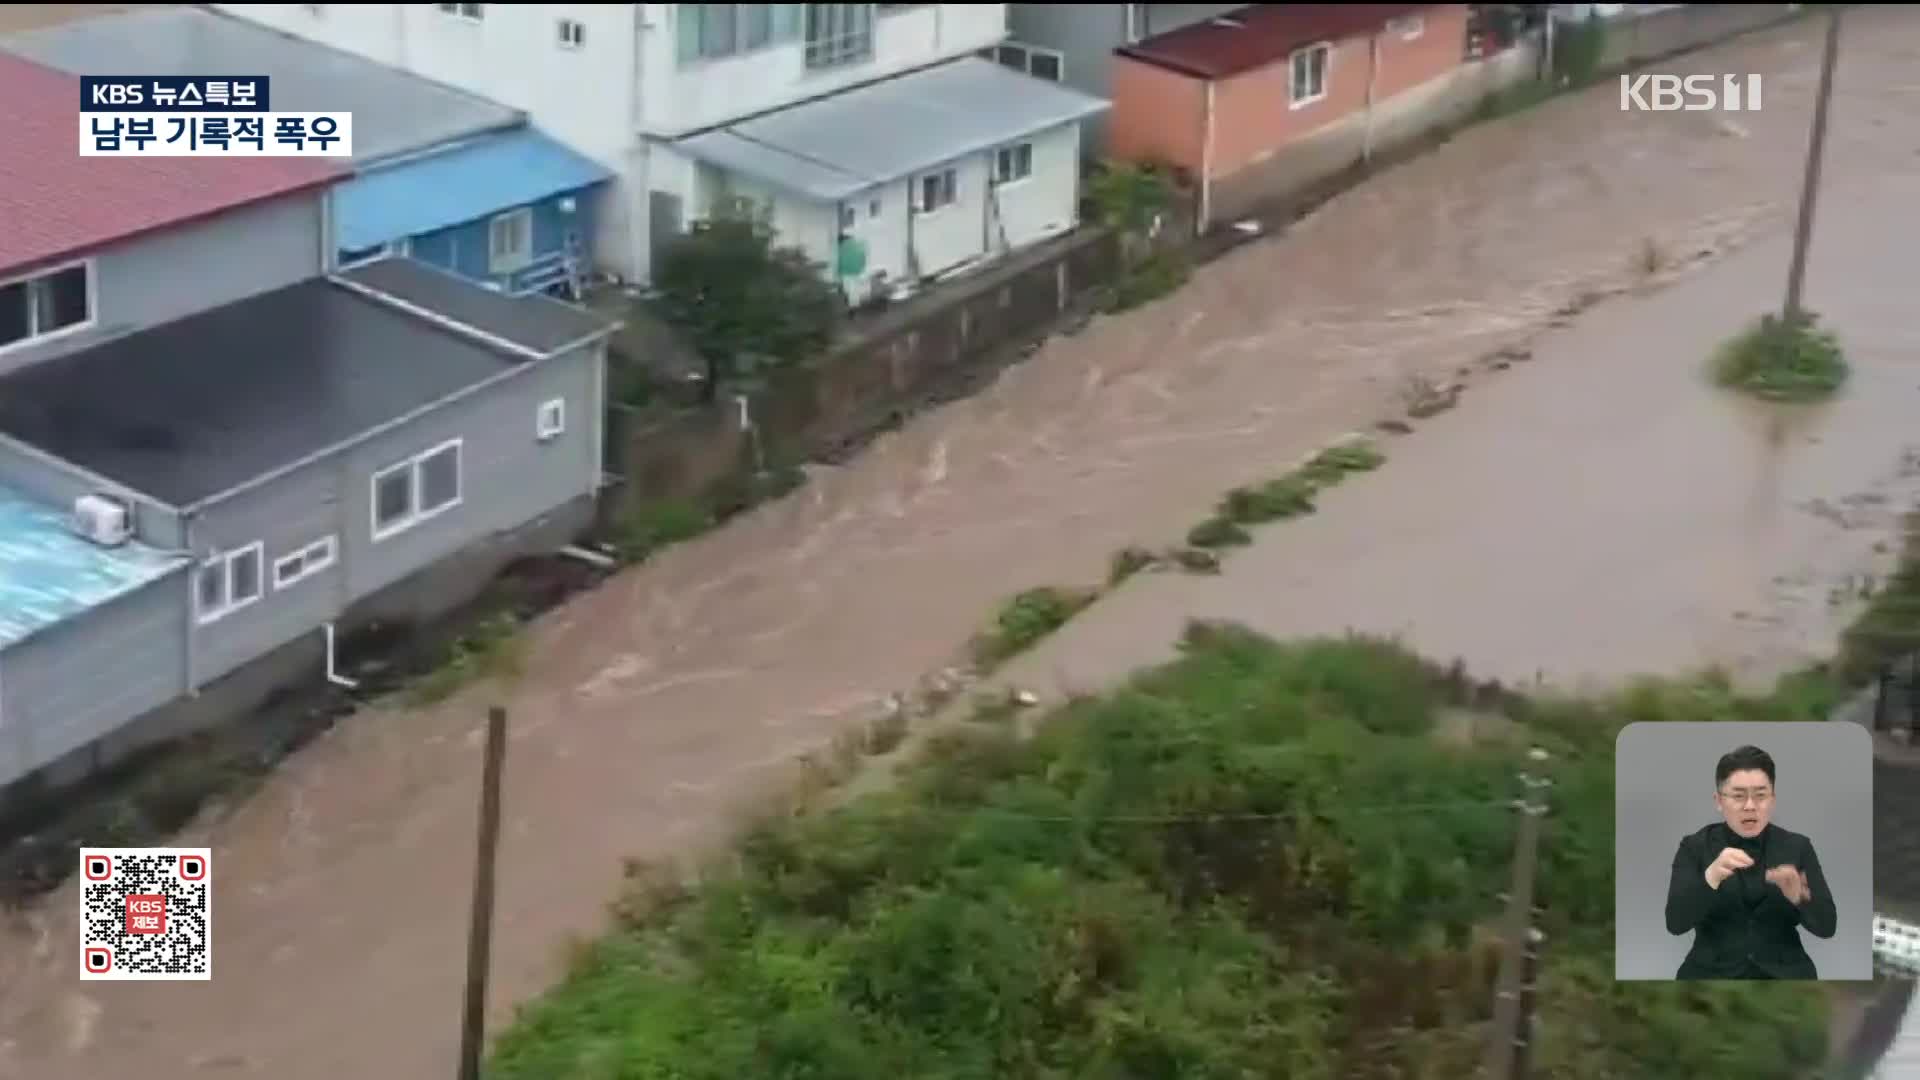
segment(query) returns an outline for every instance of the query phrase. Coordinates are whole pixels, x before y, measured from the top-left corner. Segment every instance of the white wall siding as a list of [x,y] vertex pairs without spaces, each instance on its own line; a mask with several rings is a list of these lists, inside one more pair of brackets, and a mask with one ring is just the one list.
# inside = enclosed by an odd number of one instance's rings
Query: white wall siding
[[643,62],[648,133],[670,137],[712,126],[968,54],[999,42],[1006,36],[1006,4],[925,4],[874,17],[872,59],[823,70],[808,70],[804,41],[792,41],[721,59],[679,61],[673,20],[679,19],[681,5],[649,5],[672,10],[661,19],[668,25],[645,36],[649,51]]
[[[979,155],[971,155],[915,175],[911,180],[914,206],[909,227],[914,267],[921,276],[932,276],[979,257],[986,252],[985,198],[989,174],[987,159]],[[923,177],[948,168],[955,170],[957,185],[955,202],[930,213],[921,213],[917,210],[920,184]]]
[[[1070,230],[1077,222],[1080,126],[1068,123],[1032,137],[1032,172],[1027,178],[995,188],[994,216],[990,219],[990,240],[997,249],[1001,243],[1000,229],[1004,229],[1006,246],[1018,249]],[[987,160],[991,167],[991,151]]]

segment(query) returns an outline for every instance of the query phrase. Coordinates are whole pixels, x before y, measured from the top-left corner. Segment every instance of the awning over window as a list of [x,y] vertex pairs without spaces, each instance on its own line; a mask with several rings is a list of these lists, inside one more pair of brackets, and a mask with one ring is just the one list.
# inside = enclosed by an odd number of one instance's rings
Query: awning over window
[[344,250],[360,250],[478,219],[608,180],[612,172],[534,129],[523,129],[477,138],[432,155],[378,167],[334,188],[334,213],[337,246]]
[[983,59],[972,57],[886,80],[672,141],[669,145],[689,157],[823,202],[839,201],[860,191],[1100,113],[1108,108],[1107,102],[1054,83],[1030,77]]

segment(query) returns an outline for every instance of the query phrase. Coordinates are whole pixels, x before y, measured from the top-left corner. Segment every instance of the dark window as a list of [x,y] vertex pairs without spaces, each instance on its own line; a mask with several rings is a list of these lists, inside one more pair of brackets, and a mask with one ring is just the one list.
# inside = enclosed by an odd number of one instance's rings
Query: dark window
[[1029,71],[1033,76],[1050,81],[1059,82],[1063,77],[1061,56],[1054,54],[1036,51],[1030,56]]
[[460,450],[457,444],[438,451],[420,460],[420,490],[419,509],[423,514],[443,508],[457,501],[460,496]]
[[81,264],[0,285],[0,346],[52,333],[88,322],[91,313],[88,267]]
[[40,280],[37,326],[37,332],[44,333],[86,322],[89,314],[87,268],[84,264],[63,269]]
[[413,514],[413,469],[408,465],[391,470],[375,479],[375,514],[374,527],[377,532],[397,526]]
[[0,286],[0,346],[24,340],[32,334],[28,297],[28,282],[15,282]]
[[217,560],[201,567],[198,572],[197,589],[198,608],[202,615],[212,615],[225,607],[226,591],[226,563]]
[[234,554],[229,564],[230,570],[229,596],[232,603],[239,604],[258,598],[261,593],[261,553],[258,547]]

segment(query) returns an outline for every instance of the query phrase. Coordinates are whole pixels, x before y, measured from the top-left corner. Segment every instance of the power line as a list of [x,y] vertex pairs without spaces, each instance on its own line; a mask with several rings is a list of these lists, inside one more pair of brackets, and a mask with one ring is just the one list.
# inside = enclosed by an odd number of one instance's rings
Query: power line
[[1469,809],[1514,809],[1515,799],[1383,804],[1360,806],[1339,805],[1286,811],[1210,814],[1146,814],[1130,815],[1070,814],[1038,814],[989,806],[967,807],[913,806],[894,808],[894,816],[942,816],[965,817],[992,816],[1047,823],[1128,824],[1152,825],[1157,824],[1217,823],[1288,821],[1319,817],[1334,818],[1357,814],[1427,814],[1442,810]]

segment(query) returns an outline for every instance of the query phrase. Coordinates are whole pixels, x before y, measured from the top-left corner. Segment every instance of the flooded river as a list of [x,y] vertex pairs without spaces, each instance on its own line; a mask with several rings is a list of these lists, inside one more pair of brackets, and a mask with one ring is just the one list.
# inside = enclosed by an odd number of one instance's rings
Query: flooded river
[[[1203,268],[1177,296],[1054,342],[978,396],[926,415],[790,498],[632,571],[548,617],[534,633],[529,676],[511,689],[493,1011],[497,1017],[556,977],[566,936],[596,928],[624,857],[696,850],[790,761],[949,657],[999,597],[1031,584],[1096,580],[1117,546],[1172,541],[1230,485],[1269,474],[1333,436],[1393,413],[1407,374],[1446,375],[1491,348],[1530,338],[1574,299],[1639,282],[1649,240],[1680,279],[1669,291],[1606,301],[1534,344],[1537,360],[1475,381],[1461,407],[1391,445],[1396,459],[1327,499],[1321,515],[1275,529],[1218,580],[1153,576],[1130,586],[1029,662],[1090,681],[1165,651],[1180,616],[1219,611],[1284,631],[1369,626],[1504,675],[1603,675],[1716,660],[1759,668],[1813,648],[1832,627],[1821,583],[1870,556],[1880,525],[1842,528],[1834,517],[1884,515],[1895,498],[1920,372],[1907,254],[1916,248],[1910,185],[1920,178],[1920,10],[1889,7],[1851,16],[1829,138],[1829,183],[1808,288],[1854,346],[1859,380],[1844,402],[1782,431],[1697,385],[1698,360],[1713,342],[1776,295],[1817,63],[1818,25],[1784,28],[1667,66],[1675,72],[1762,72],[1767,111],[1740,115],[1620,113],[1610,86],[1478,130],[1337,200],[1292,231]],[[293,760],[243,808],[182,838],[216,848],[216,976],[211,984],[79,984],[73,975],[74,893],[65,888],[0,933],[0,1078],[446,1076],[454,1059],[483,694],[427,711],[369,709]]]

